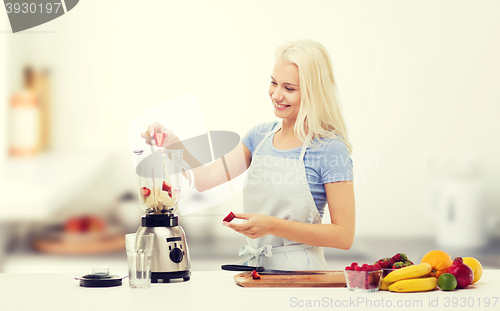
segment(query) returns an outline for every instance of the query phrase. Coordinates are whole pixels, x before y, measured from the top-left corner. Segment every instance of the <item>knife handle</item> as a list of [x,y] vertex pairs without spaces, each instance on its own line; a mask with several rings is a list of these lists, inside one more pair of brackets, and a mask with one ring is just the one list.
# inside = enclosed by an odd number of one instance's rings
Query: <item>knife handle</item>
[[266,269],[263,267],[258,267],[242,265],[234,265],[231,264],[227,265],[222,265],[221,268],[222,270],[233,271],[251,271],[255,270],[258,272],[262,272]]

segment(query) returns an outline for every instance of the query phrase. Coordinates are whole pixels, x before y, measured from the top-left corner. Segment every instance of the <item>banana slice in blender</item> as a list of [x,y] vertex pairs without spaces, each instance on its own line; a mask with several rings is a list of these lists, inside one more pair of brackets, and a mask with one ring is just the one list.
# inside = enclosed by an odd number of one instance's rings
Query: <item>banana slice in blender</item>
[[162,206],[159,206],[158,199],[162,191],[160,188],[156,187],[155,187],[152,192],[146,199],[145,204],[147,208],[152,209],[156,212],[160,212],[163,208]]
[[159,202],[167,207],[172,207],[175,203],[175,199],[171,198],[167,191],[161,191],[161,193],[158,199],[158,203]]
[[147,197],[146,200],[145,204],[148,209],[155,209],[155,200],[153,195],[151,195]]

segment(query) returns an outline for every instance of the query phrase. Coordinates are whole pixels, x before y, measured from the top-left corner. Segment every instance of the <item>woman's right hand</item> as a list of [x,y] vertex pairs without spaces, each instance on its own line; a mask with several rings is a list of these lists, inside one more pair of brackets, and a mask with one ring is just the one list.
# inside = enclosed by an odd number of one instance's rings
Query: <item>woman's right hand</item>
[[168,129],[159,123],[155,122],[148,126],[148,128],[145,132],[141,134],[141,137],[145,139],[146,144],[150,145],[154,145],[158,146],[156,139],[161,141],[161,137],[163,133],[163,141],[160,147],[166,148],[171,145],[180,141],[177,135],[172,131]]

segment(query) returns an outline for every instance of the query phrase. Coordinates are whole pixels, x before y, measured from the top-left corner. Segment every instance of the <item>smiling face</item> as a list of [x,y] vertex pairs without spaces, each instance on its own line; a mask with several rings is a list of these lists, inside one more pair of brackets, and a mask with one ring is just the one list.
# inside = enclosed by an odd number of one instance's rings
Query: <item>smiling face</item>
[[299,80],[299,74],[298,67],[294,64],[285,62],[278,60],[274,66],[271,78],[271,83],[269,89],[269,95],[271,98],[274,109],[275,115],[280,118],[287,120],[295,120],[299,111],[301,99]]

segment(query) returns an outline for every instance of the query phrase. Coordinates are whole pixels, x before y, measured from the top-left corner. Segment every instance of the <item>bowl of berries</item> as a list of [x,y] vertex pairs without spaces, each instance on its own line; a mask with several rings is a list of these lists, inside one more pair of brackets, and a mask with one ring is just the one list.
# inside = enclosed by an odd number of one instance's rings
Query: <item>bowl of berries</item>
[[383,271],[379,264],[372,265],[364,264],[360,266],[354,261],[350,266],[345,267],[344,274],[346,282],[347,287],[350,291],[369,292],[373,292],[379,290],[380,285]]
[[377,264],[382,268],[383,272],[383,278],[384,278],[390,273],[399,269],[407,266],[414,265],[412,261],[409,260],[406,254],[402,253],[398,253],[392,257],[384,258],[379,259],[375,264]]

